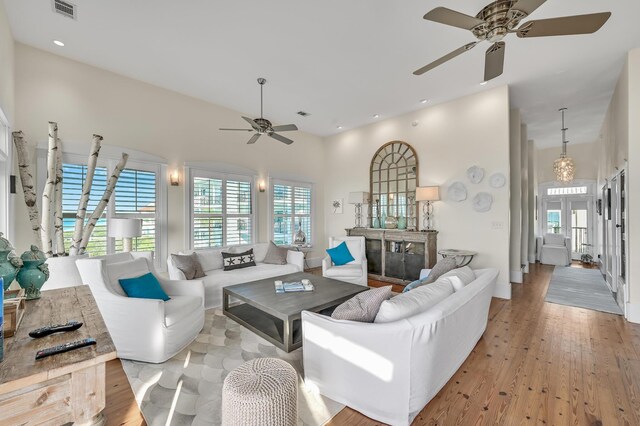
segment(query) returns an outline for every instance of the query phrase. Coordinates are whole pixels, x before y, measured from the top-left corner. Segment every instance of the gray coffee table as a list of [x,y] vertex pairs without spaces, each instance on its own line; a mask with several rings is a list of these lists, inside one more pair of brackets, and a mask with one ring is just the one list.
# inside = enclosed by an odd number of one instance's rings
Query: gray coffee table
[[[337,306],[360,292],[368,290],[368,287],[357,285],[302,272],[225,287],[223,289],[223,314],[269,341],[286,352],[290,352],[302,346],[301,314],[303,310],[318,312],[331,307]],[[314,292],[299,292],[275,294],[274,281],[279,280],[286,282],[301,281],[308,278],[314,285]],[[230,305],[230,298],[238,299],[245,303]]]

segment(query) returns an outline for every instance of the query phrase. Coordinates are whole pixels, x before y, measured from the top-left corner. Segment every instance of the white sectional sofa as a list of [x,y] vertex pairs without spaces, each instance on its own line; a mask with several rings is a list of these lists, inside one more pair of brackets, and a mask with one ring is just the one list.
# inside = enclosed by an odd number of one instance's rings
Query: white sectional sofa
[[[259,243],[251,245],[236,246],[211,249],[182,251],[178,254],[187,254],[196,253],[206,276],[202,279],[205,289],[205,309],[222,306],[222,288],[231,285],[249,282],[282,275],[304,271],[304,253],[290,250],[287,255],[287,264],[281,265],[267,264],[263,263],[270,243]],[[256,266],[228,271],[223,271],[222,251],[239,253],[249,249],[253,247]],[[167,261],[169,275],[172,280],[185,280],[185,275],[173,263],[170,254]]]
[[498,274],[498,269],[475,270],[475,279],[459,290],[454,292],[433,306],[406,318],[384,323],[367,323],[339,320],[307,311],[302,312],[305,382],[329,398],[346,405],[375,420],[394,425],[408,425],[459,369],[484,333],[487,324],[489,308]]

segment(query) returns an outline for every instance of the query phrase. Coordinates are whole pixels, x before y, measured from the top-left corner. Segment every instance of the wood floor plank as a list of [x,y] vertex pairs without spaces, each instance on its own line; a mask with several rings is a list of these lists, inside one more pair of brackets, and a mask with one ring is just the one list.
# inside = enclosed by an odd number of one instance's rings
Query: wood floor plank
[[[414,420],[414,425],[585,425],[640,425],[640,326],[628,323],[620,316],[543,302],[554,267],[532,264],[523,284],[513,284],[511,301],[494,299],[491,305],[487,330],[461,368]],[[107,409],[108,425],[138,426],[145,425],[119,360],[107,363]],[[344,408],[328,425],[370,426],[380,424],[349,408]]]

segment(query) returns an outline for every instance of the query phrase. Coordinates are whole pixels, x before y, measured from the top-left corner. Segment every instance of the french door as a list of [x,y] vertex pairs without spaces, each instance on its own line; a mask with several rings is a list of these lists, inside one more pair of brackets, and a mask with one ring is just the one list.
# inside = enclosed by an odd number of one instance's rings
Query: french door
[[571,238],[571,251],[572,259],[580,259],[582,255],[587,253],[593,255],[594,235],[594,201],[593,196],[589,195],[559,196],[544,196],[541,207],[542,209],[542,218],[541,225],[543,234],[550,233],[561,234]]
[[619,306],[625,308],[626,293],[627,289],[626,283],[627,257],[627,238],[626,221],[627,217],[626,206],[626,176],[624,170],[610,180],[609,185],[603,189],[604,211],[603,229],[604,233],[604,267],[606,281],[614,295]]

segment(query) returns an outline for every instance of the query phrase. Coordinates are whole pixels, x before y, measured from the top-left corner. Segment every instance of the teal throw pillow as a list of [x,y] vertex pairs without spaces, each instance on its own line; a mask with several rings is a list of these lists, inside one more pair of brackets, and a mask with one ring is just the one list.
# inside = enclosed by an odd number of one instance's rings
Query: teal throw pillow
[[156,299],[166,301],[170,300],[170,297],[165,293],[156,277],[150,272],[137,278],[119,279],[119,282],[127,296],[134,298]]
[[341,266],[355,260],[348,248],[344,241],[336,247],[326,250],[326,251],[330,257],[334,265]]

